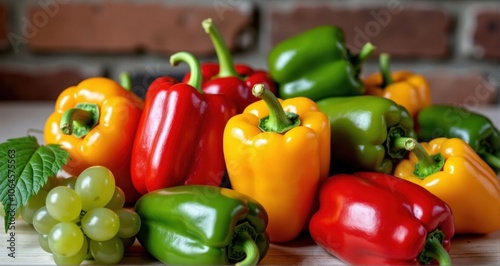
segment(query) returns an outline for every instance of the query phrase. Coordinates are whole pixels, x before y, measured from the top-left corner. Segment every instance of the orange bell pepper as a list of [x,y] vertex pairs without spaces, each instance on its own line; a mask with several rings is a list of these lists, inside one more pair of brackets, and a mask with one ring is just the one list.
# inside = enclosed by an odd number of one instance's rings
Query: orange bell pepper
[[365,86],[365,94],[383,97],[390,99],[407,109],[412,118],[415,118],[417,113],[423,108],[428,106],[431,104],[432,100],[430,87],[426,79],[421,75],[405,70],[395,71],[390,74],[389,67],[389,55],[384,53],[379,56],[380,72],[372,74],[362,80]]
[[304,97],[298,97],[285,100],[278,99],[266,88],[261,84],[257,84],[252,91],[255,96],[264,99],[253,103],[246,107],[243,113],[232,117],[225,127],[223,139],[223,149],[229,178],[232,188],[255,199],[262,204],[268,213],[269,221],[267,229],[271,242],[286,242],[295,238],[306,226],[317,202],[317,192],[319,183],[328,177],[330,157],[330,129],[328,117],[320,111],[313,101]]
[[55,110],[48,118],[45,125],[44,134],[45,143],[52,143],[59,144],[69,152],[71,159],[63,168],[67,173],[76,176],[85,169],[91,166],[100,165],[107,167],[113,173],[116,183],[125,193],[127,203],[135,202],[140,195],[132,185],[130,170],[131,150],[137,127],[143,108],[143,101],[137,96],[113,80],[101,77],[94,77],[82,81],[76,86],[72,86],[66,89],[59,95],[55,105]]
[[456,233],[472,233],[481,234],[494,232],[500,229],[500,183],[495,173],[476,153],[466,142],[457,138],[437,138],[427,142],[419,143],[409,138],[410,151],[409,158],[400,162],[395,168],[394,175],[401,178],[408,180],[425,188],[448,204],[453,212]]

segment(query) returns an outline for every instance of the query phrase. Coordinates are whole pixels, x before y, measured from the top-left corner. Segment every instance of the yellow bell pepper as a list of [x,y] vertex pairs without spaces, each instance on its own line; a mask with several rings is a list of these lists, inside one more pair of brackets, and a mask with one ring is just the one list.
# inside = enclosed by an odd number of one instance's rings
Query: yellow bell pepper
[[419,111],[432,104],[431,90],[427,81],[422,75],[404,70],[395,71],[390,74],[389,67],[389,55],[384,53],[380,55],[380,72],[372,74],[363,79],[366,95],[372,95],[390,99],[406,108],[411,117],[415,119]]
[[304,97],[298,97],[285,100],[278,99],[266,88],[261,84],[257,84],[253,89],[254,96],[264,99],[247,106],[243,113],[232,117],[226,125],[223,138],[223,148],[228,174],[232,189],[236,190],[253,198],[262,204],[268,213],[269,221],[267,229],[271,242],[286,242],[296,238],[306,226],[317,202],[317,192],[319,183],[328,177],[330,157],[330,129],[328,117],[319,110],[314,101]]
[[400,162],[395,168],[394,175],[420,185],[447,203],[450,207],[453,214],[456,233],[464,233],[485,234],[500,230],[500,186],[498,178],[491,168],[486,164],[466,142],[457,138],[437,138],[428,142],[418,143],[410,138],[407,143],[412,151],[409,154],[409,158]]
[[[125,193],[127,203],[134,203],[140,196],[132,184],[130,166],[132,146],[144,103],[140,98],[127,88],[110,79],[102,77],[93,77],[81,81],[77,85],[68,87],[59,95],[55,105],[55,110],[46,120],[44,130],[44,137],[45,143],[52,143],[59,144],[70,153],[71,160],[63,168],[67,173],[77,176],[85,169],[91,166],[100,165],[107,167],[113,173],[117,184]],[[124,82],[128,82],[125,78]]]

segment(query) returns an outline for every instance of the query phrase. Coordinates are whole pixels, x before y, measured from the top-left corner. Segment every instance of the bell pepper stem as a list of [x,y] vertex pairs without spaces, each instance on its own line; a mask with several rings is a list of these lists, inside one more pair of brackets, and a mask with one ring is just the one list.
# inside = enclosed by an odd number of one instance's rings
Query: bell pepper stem
[[439,265],[451,265],[451,261],[449,256],[447,252],[441,244],[441,243],[434,239],[430,240],[428,240],[427,244],[431,247],[433,248],[429,250],[429,254],[437,260]]
[[421,144],[420,143],[416,143],[411,151],[413,152],[418,159],[422,167],[431,167],[436,164],[435,163],[435,162],[431,157],[425,150]]
[[202,76],[200,64],[197,58],[193,54],[186,52],[180,52],[173,54],[170,58],[170,64],[173,66],[177,66],[179,63],[184,62],[188,64],[190,71],[190,77],[187,84],[195,88],[199,93],[203,93],[202,88]]
[[365,43],[358,53],[357,58],[357,63],[358,65],[362,63],[369,58],[370,55],[374,52],[376,48],[372,43],[368,42],[366,43]]
[[216,52],[219,63],[219,70],[218,77],[239,77],[232,60],[229,50],[226,45],[220,32],[214,24],[211,18],[209,18],[202,21],[202,26],[205,31],[210,37]]
[[260,255],[258,246],[256,244],[253,239],[248,232],[242,232],[238,237],[239,245],[240,243],[246,256],[244,257],[246,258],[241,261],[234,264],[236,265],[241,266],[245,266],[252,265],[250,266],[257,265]]
[[424,264],[429,264],[432,260],[436,260],[439,265],[451,265],[451,260],[448,253],[443,246],[442,243],[444,236],[441,230],[437,229],[435,231],[431,232],[428,236],[423,250],[419,258],[420,261]]
[[412,138],[403,137],[399,137],[394,140],[394,145],[398,146],[412,152],[418,158],[418,162],[415,166],[413,174],[417,177],[423,179],[428,176],[432,174],[441,170],[444,164],[444,159],[441,154],[429,155],[423,146],[416,140]]
[[393,140],[393,144],[392,144],[394,148],[403,149],[410,151],[414,149],[417,142],[415,139],[406,137],[398,137]]
[[500,157],[499,157],[487,152],[480,152],[479,154],[488,165],[492,166],[492,168],[496,169],[500,169]]
[[254,96],[262,99],[266,104],[269,110],[269,116],[262,118],[259,125],[260,129],[266,132],[272,132],[283,133],[299,125],[300,121],[298,115],[293,113],[286,113],[280,103],[276,97],[269,89],[265,88],[263,84],[257,84],[252,88],[252,92]]
[[386,53],[382,53],[379,57],[379,64],[380,70],[382,77],[382,82],[381,87],[384,88],[389,85],[393,83],[393,79],[392,79],[389,67],[390,56]]
[[99,118],[99,112],[97,104],[79,103],[73,108],[66,110],[63,114],[61,118],[60,125],[60,129],[63,134],[68,135],[74,135],[77,137],[82,137],[86,135],[98,122]]
[[60,125],[60,129],[64,135],[71,135],[73,132],[73,122],[78,120],[80,124],[85,124],[91,121],[92,117],[92,115],[90,111],[85,110],[77,108],[73,108],[68,110],[63,114]]
[[406,138],[406,130],[400,125],[396,125],[398,126],[393,126],[388,129],[387,134],[385,146],[386,146],[386,152],[389,157],[395,159],[400,159],[404,157],[409,149],[412,149],[414,144],[417,140]]
[[131,91],[132,87],[132,83],[130,75],[126,72],[124,72],[120,74],[120,83],[123,88],[128,91]]

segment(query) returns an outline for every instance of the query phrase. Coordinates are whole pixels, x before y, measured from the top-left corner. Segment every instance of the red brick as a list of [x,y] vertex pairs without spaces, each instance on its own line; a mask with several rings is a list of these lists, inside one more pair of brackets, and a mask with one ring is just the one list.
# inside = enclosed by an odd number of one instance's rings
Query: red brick
[[47,100],[54,101],[62,90],[70,86],[78,84],[83,79],[88,77],[75,69],[65,68],[67,69],[53,70],[48,70],[40,71],[39,69],[30,71],[25,69],[12,70],[0,69],[0,101],[11,100],[21,100],[32,101]]
[[8,47],[8,41],[7,37],[8,31],[8,25],[7,8],[4,6],[0,5],[0,49],[2,49]]
[[482,11],[476,14],[476,20],[473,38],[476,48],[481,50],[484,58],[496,59],[500,59],[500,12],[491,10],[489,11]]
[[[221,32],[228,46],[232,50],[237,49],[239,35],[252,25],[253,16],[250,8],[240,8],[236,6],[222,6],[210,5],[202,6],[180,5],[169,5],[150,3],[111,2],[75,3],[60,5],[57,13],[43,22],[44,9],[37,6],[29,7],[28,16],[35,25],[38,18],[41,21],[36,33],[29,39],[28,47],[36,51],[66,52],[70,51],[108,53],[124,53],[141,52],[168,53],[180,51],[187,51],[199,55],[212,54],[214,50],[210,39],[201,26],[201,20],[211,17]],[[250,7],[243,2],[241,6]]]
[[394,5],[390,3],[399,3],[399,1],[388,1],[388,6],[381,6],[356,8],[337,8],[329,6],[296,6],[292,11],[277,11],[271,12],[271,22],[272,46],[284,39],[319,25],[337,25],[345,31],[345,41],[352,50],[356,51],[366,42],[372,42],[377,48],[377,52],[389,52],[394,57],[412,58],[413,57],[444,58],[450,55],[448,39],[452,22],[451,17],[444,9],[432,5],[426,6],[407,4]]
[[426,75],[425,75],[429,82],[429,86],[431,87],[433,103],[438,104],[458,104],[472,108],[483,105],[495,104],[498,93],[495,88],[494,85],[487,81],[484,75],[477,73],[454,73],[437,71]]

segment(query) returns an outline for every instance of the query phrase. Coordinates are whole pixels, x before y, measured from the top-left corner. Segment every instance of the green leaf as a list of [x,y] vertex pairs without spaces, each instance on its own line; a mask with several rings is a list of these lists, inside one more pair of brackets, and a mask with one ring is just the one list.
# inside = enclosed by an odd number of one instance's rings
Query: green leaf
[[29,136],[8,140],[0,145],[0,201],[2,202],[5,214],[4,223],[6,233],[11,219],[15,219],[15,214],[20,207],[26,205],[29,198],[37,193],[47,181],[49,177],[58,173],[69,158],[69,153],[58,145],[54,144],[50,144],[43,146],[39,144],[34,136]]

